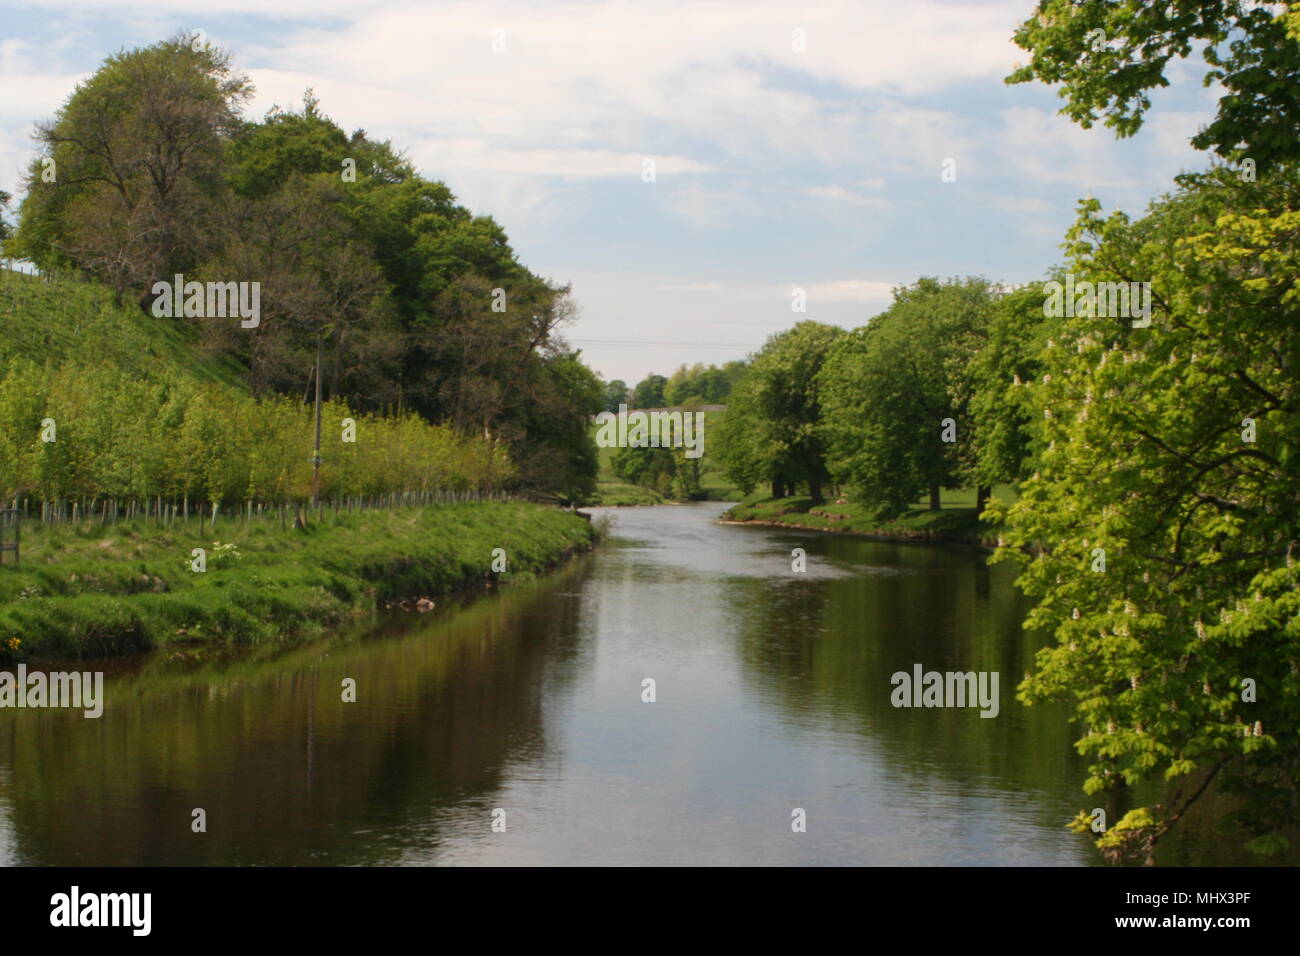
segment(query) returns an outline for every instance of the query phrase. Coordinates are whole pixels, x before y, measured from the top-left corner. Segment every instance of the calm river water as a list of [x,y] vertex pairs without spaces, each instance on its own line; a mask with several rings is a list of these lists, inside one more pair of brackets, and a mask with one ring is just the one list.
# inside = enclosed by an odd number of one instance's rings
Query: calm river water
[[[1078,809],[1097,805],[1079,789],[1085,771],[1063,709],[1020,706],[1014,692],[1040,640],[1019,628],[1028,608],[1007,566],[986,567],[983,552],[715,523],[724,506],[711,504],[612,510],[615,532],[605,546],[545,580],[510,586],[474,600],[448,600],[363,639],[336,639],[278,654],[247,652],[221,660],[150,658],[88,666],[108,670],[103,718],[53,710],[0,712],[0,864],[650,864],[1093,865],[1091,842],[1063,828]],[[1000,712],[982,719],[977,708],[894,708],[891,674],[924,670],[999,672]],[[1164,847],[1163,864],[1253,863],[1193,818],[1185,834]],[[807,552],[807,572],[790,570],[795,547]],[[346,678],[356,680],[356,702],[341,700]],[[791,830],[796,807],[806,814],[806,832]],[[206,814],[206,832],[192,832],[195,808]],[[643,702],[644,680],[654,680],[655,702]]]

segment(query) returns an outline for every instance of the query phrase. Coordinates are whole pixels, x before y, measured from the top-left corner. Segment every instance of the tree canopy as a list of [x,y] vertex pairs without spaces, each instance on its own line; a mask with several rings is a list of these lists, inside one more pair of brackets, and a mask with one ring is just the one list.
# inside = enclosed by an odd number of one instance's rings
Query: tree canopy
[[724,472],[742,487],[751,489],[761,482],[772,482],[773,497],[781,497],[798,482],[806,484],[812,497],[819,500],[829,475],[820,424],[821,410],[819,371],[837,339],[845,334],[841,328],[804,320],[786,332],[774,334],[752,359],[733,388],[718,444]]
[[1107,317],[1078,316],[1063,320],[1042,353],[1042,373],[1021,386],[1040,419],[1045,445],[1037,471],[1024,483],[1021,499],[1005,513],[1011,527],[1000,558],[1024,562],[1023,587],[1039,601],[1029,621],[1057,638],[1021,691],[1026,699],[1073,697],[1084,732],[1078,747],[1093,758],[1088,787],[1091,793],[1158,773],[1174,784],[1169,803],[1133,810],[1101,840],[1103,849],[1119,858],[1145,858],[1196,797],[1205,778],[1218,776],[1243,802],[1233,817],[1264,851],[1285,845],[1279,831],[1300,821],[1293,794],[1300,779],[1300,591],[1296,560],[1300,539],[1300,436],[1296,415],[1300,386],[1300,295],[1297,291],[1300,178],[1293,169],[1266,181],[1246,183],[1226,169],[1186,178],[1180,191],[1153,204],[1148,217],[1132,222],[1121,212],[1102,218],[1096,200],[1085,201],[1071,236],[1071,266],[1078,276],[1100,280],[1150,275],[1156,307],[1149,329]]
[[1151,105],[1150,91],[1169,85],[1165,74],[1172,58],[1187,59],[1198,45],[1208,68],[1204,75],[1205,86],[1217,82],[1223,89],[1215,119],[1191,139],[1194,146],[1233,161],[1252,160],[1261,172],[1279,163],[1300,159],[1300,51],[1300,3],[1258,3],[1247,0],[1176,0],[1164,4],[1141,0],[1040,0],[1036,10],[1015,32],[1015,43],[1031,53],[1031,60],[1008,76],[1010,84],[1037,80],[1060,85],[1060,94],[1067,102],[1062,112],[1088,129],[1099,117],[1120,136],[1131,136],[1139,130]]
[[819,426],[829,452],[830,470],[848,483],[860,499],[880,505],[885,512],[899,513],[928,490],[936,509],[939,488],[965,486],[974,473],[974,432],[970,407],[972,386],[964,368],[985,338],[995,291],[985,279],[941,281],[925,277],[913,285],[896,289],[891,307],[839,342],[822,369],[820,383],[826,415]]

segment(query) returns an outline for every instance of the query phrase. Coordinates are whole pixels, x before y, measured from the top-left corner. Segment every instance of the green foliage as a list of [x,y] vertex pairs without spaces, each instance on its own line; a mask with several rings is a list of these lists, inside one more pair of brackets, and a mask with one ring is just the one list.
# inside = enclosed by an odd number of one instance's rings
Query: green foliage
[[734,360],[721,367],[699,363],[689,366],[683,364],[669,378],[663,390],[664,403],[670,407],[679,407],[691,404],[726,404],[733,383],[743,370],[746,363]]
[[970,409],[973,449],[972,477],[977,484],[988,486],[1018,482],[1028,476],[1041,443],[1037,440],[1037,420],[1019,383],[1037,378],[1041,366],[1038,358],[1056,321],[1044,317],[1045,295],[1041,283],[1031,283],[1000,296],[994,303],[985,343],[971,356],[964,373],[969,379]]
[[[669,500],[740,500],[742,494],[720,475],[717,465],[725,412],[720,410],[701,411],[704,417],[702,431],[694,433],[702,439],[702,456],[687,458],[684,447],[599,447],[600,473],[596,492],[585,503],[603,506],[626,506],[662,504]],[[605,426],[593,423],[590,434],[597,436]]]
[[[206,567],[210,570],[219,570],[230,567],[243,557],[237,546],[233,543],[213,542],[211,548],[206,549]],[[191,570],[191,562],[183,559],[182,564],[183,570]]]
[[631,402],[631,409],[643,409],[660,408],[665,406],[664,390],[668,380],[663,375],[651,374],[637,384],[633,390]]
[[1087,788],[1092,792],[1160,774],[1173,785],[1169,803],[1149,808],[1150,832],[1134,845],[1147,854],[1215,776],[1241,802],[1231,817],[1263,849],[1300,820],[1295,795],[1300,775],[1300,585],[1295,560],[1300,537],[1300,417],[1300,296],[1294,282],[1300,271],[1300,174],[1292,167],[1252,184],[1225,169],[1183,178],[1182,188],[1135,223],[1119,212],[1102,219],[1097,201],[1084,202],[1070,237],[1071,268],[1080,279],[1151,281],[1154,314],[1150,328],[1133,328],[1128,320],[1085,316],[1063,319],[1041,355],[1043,374],[1021,386],[1040,421],[1045,448],[1019,503],[1006,510],[1008,546],[998,556],[1023,562],[1022,587],[1039,601],[1028,623],[1056,635],[1020,691],[1024,700],[1073,699],[1083,732],[1077,747],[1093,759]]
[[616,379],[604,384],[602,394],[602,410],[617,414],[620,404],[628,404],[630,393],[626,383],[618,379]]
[[[210,502],[228,506],[251,502],[273,505],[302,501],[310,496],[314,431],[313,408],[277,395],[259,401],[225,385],[198,383],[162,370],[146,378],[110,365],[81,365],[69,362],[57,368],[38,366],[24,359],[0,364],[0,499],[76,500],[84,513],[109,499]],[[412,414],[376,416],[355,412],[339,401],[323,404],[324,440],[321,494],[329,499],[420,491],[486,488],[509,478],[510,466],[503,448],[490,449],[483,439],[465,438],[446,426],[431,425]],[[55,422],[55,442],[42,441],[41,424],[47,418]],[[355,421],[355,442],[344,442],[343,420]]]
[[[910,287],[895,289],[895,303],[868,325],[842,338],[828,359],[820,377],[826,414],[821,426],[834,476],[850,485],[859,500],[878,504],[886,514],[899,514],[926,489],[964,486],[975,473],[976,448],[971,410],[973,383],[967,368],[987,334],[995,291],[988,281],[974,278],[944,282],[926,277]],[[947,427],[956,441],[943,441]]]
[[819,499],[828,474],[820,429],[821,407],[819,372],[836,341],[845,334],[840,328],[805,320],[787,331],[773,336],[753,358],[733,388],[719,444],[724,473],[747,492],[762,481],[773,481],[776,498],[800,483],[807,485],[811,497]]
[[11,228],[8,220],[9,206],[12,196],[7,192],[0,189],[0,251],[2,251],[4,243],[9,237],[11,232]]
[[611,457],[611,470],[615,476],[631,484],[652,490],[662,497],[682,499],[700,497],[704,467],[702,459],[686,457],[684,448],[666,447],[629,447],[618,448]]
[[565,504],[581,503],[595,492],[598,464],[597,446],[589,428],[589,418],[601,410],[602,390],[599,377],[582,363],[577,352],[558,354],[540,369],[548,388],[534,404],[523,424],[528,439],[513,445],[518,459],[511,467],[521,474],[520,483],[532,483],[534,487],[552,492]]
[[127,289],[197,264],[212,240],[204,228],[219,213],[224,148],[237,123],[237,113],[253,91],[246,78],[231,71],[228,55],[183,33],[166,41],[110,57],[98,71],[78,86],[51,122],[36,129],[44,154],[32,163],[12,252],[48,269],[76,263],[112,288],[119,299]]
[[728,413],[712,436],[713,451],[717,456],[724,474],[748,497],[762,482],[775,480],[770,461],[762,456],[762,442],[763,428],[757,416],[758,401],[756,396],[757,382],[743,377],[736,383],[729,398]]
[[1061,84],[1060,95],[1068,101],[1062,112],[1087,129],[1100,117],[1122,137],[1135,134],[1151,104],[1149,91],[1169,85],[1165,73],[1172,58],[1186,59],[1198,44],[1208,67],[1204,84],[1218,83],[1223,89],[1215,119],[1192,139],[1192,145],[1232,160],[1253,159],[1261,173],[1277,164],[1300,159],[1300,97],[1295,78],[1300,75],[1300,4],[1292,3],[1288,12],[1278,13],[1268,5],[1236,0],[1182,0],[1172,3],[1150,3],[1143,0],[1040,0],[1035,12],[1015,33],[1015,43],[1032,54],[1030,63],[1015,70],[1008,79],[1011,84],[1035,80]]
[[[353,144],[342,130],[319,112],[319,104],[310,90],[305,95],[302,113],[286,112],[273,107],[262,123],[247,123],[231,144],[228,157],[230,184],[236,194],[249,198],[261,198],[276,192],[295,174],[305,176],[328,173],[340,176],[344,168],[344,160],[354,157]],[[372,170],[366,163],[357,160],[358,177],[366,175]],[[359,139],[354,145],[361,147]]]

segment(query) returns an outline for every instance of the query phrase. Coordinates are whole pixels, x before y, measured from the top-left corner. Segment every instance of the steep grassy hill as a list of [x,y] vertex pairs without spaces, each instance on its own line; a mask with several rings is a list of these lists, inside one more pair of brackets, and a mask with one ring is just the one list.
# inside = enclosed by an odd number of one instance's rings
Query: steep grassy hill
[[200,381],[223,383],[246,391],[247,370],[231,359],[208,356],[199,351],[192,332],[174,320],[147,315],[132,301],[120,307],[113,305],[111,292],[97,284],[63,278],[47,279],[0,268],[0,368],[12,358],[25,358],[44,365],[108,363],[148,378],[161,368],[169,368]]

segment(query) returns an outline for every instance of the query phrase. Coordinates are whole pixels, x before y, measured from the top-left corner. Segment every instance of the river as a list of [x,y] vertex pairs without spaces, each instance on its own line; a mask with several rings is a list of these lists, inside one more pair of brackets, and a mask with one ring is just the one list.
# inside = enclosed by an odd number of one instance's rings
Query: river
[[[133,660],[79,664],[107,671],[104,714],[97,720],[64,710],[0,711],[0,863],[117,865],[642,864],[1096,865],[1091,841],[1064,828],[1079,809],[1099,805],[1080,790],[1085,771],[1064,708],[1018,704],[1014,690],[1042,639],[1019,628],[1028,608],[1009,566],[988,567],[979,549],[868,541],[854,537],[716,523],[723,504],[612,510],[613,536],[598,551],[541,580],[506,586],[474,599],[441,599],[431,614],[405,616],[368,635],[338,637],[285,651],[248,649],[235,653],[170,649]],[[924,670],[999,673],[998,716],[970,707],[894,707],[891,674]],[[1254,863],[1195,816],[1162,850],[1161,862],[1188,865]],[[806,551],[807,571],[792,571],[794,548]],[[347,679],[355,680],[355,703],[342,700]]]

